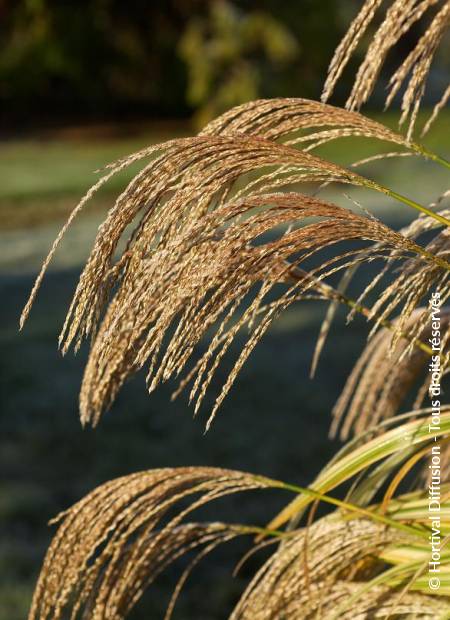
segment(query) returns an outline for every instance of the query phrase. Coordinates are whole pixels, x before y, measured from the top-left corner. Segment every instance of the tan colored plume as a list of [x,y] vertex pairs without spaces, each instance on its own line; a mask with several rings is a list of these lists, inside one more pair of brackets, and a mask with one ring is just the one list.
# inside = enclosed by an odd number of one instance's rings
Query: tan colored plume
[[254,577],[231,615],[229,620],[278,620],[282,618],[323,619],[334,618],[340,606],[345,606],[339,613],[338,618],[367,620],[371,618],[382,618],[392,612],[398,617],[410,618],[417,614],[430,620],[438,613],[442,613],[446,603],[437,601],[432,597],[420,594],[406,594],[399,600],[398,592],[393,588],[374,586],[367,588],[350,605],[346,606],[348,599],[355,594],[365,581],[380,570],[380,566],[374,559],[391,541],[401,542],[402,536],[398,532],[364,519],[342,520],[333,514],[317,521],[308,528],[299,530],[283,541]]
[[[86,336],[93,342],[80,397],[82,421],[96,423],[102,412],[111,405],[124,380],[149,361],[149,389],[186,369],[194,349],[209,327],[216,325],[217,331],[204,357],[189,370],[187,380],[193,379],[190,396],[198,407],[217,368],[241,326],[249,325],[253,331],[216,402],[210,420],[230,388],[243,363],[274,317],[293,300],[312,293],[332,298],[332,290],[298,270],[299,260],[291,270],[284,262],[300,251],[305,259],[322,248],[345,239],[385,240],[402,253],[419,249],[369,218],[360,218],[314,199],[290,192],[286,197],[275,192],[287,192],[300,184],[335,182],[371,187],[375,184],[354,172],[293,147],[305,143],[307,148],[344,135],[364,135],[414,149],[400,135],[356,113],[301,99],[259,101],[236,108],[210,124],[199,137],[174,140],[147,148],[111,165],[105,175],[76,207],[45,261],[21,318],[24,323],[55,249],[74,217],[96,190],[114,174],[136,161],[150,160],[119,197],[100,227],[76,290],[59,338],[64,353],[73,342],[77,349]],[[261,235],[273,234],[281,226],[300,226],[309,217],[337,218],[333,222],[311,225],[307,233],[293,232],[274,243],[260,243]],[[263,303],[278,278],[292,283],[275,304]],[[257,286],[261,286],[249,309],[243,310],[241,300]],[[322,279],[336,271],[338,257],[316,274]],[[162,348],[168,333],[174,333],[165,352]],[[341,262],[354,263],[355,256],[341,256]],[[317,235],[318,244],[312,244],[305,234]],[[274,201],[271,211],[254,213]],[[125,241],[125,250],[117,256],[119,241]],[[363,260],[374,260],[378,255],[373,252]],[[273,141],[288,138],[288,145]]]
[[[317,199],[293,193],[276,193],[240,199],[206,215],[177,234],[163,247],[145,256],[136,251],[108,308],[92,346],[81,389],[80,403],[83,422],[97,423],[103,411],[109,407],[126,379],[144,365],[148,365],[148,385],[152,390],[161,382],[180,375],[190,362],[198,344],[214,328],[205,352],[186,379],[191,382],[190,399],[196,401],[196,412],[216,371],[241,327],[249,326],[249,335],[214,405],[208,425],[231,387],[240,369],[257,343],[280,312],[312,290],[318,290],[316,283],[362,259],[360,249],[337,251],[334,257],[309,268],[309,277],[298,277],[291,263],[301,267],[303,260],[311,260],[325,248],[342,241],[361,240],[376,241],[397,249],[400,256],[412,255],[410,260],[422,262],[418,247],[379,222]],[[385,253],[368,253],[364,260],[384,259]],[[275,300],[267,301],[273,291],[279,292]],[[276,232],[287,226],[285,233]],[[279,282],[287,282],[281,290]]]
[[[214,468],[189,467],[185,468],[152,470],[115,479],[99,487],[55,520],[61,523],[46,556],[34,594],[29,620],[58,620],[66,617],[95,620],[118,620],[127,616],[144,591],[165,568],[183,555],[195,553],[198,559],[221,543],[243,534],[253,533],[251,528],[215,523],[182,523],[183,519],[195,509],[215,499],[239,492],[268,487],[262,478],[239,472]],[[178,587],[170,604],[166,618],[170,616],[177,593]],[[190,500],[187,509],[184,500]],[[187,577],[185,573],[180,583]]]

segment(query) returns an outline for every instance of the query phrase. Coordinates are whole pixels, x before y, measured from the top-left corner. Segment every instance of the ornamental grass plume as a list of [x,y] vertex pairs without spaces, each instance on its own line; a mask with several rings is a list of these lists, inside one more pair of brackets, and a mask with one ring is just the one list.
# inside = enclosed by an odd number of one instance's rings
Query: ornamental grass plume
[[[366,0],[336,51],[320,102],[297,98],[254,101],[234,108],[208,124],[198,135],[151,146],[107,166],[102,176],[75,208],[51,248],[20,319],[23,327],[53,254],[74,219],[99,188],[130,164],[141,161],[144,166],[114,202],[99,230],[77,286],[59,339],[63,353],[89,339],[89,353],[79,397],[82,424],[97,424],[113,403],[124,382],[145,366],[149,391],[171,378],[180,380],[174,396],[186,389],[197,413],[221,363],[244,327],[247,336],[206,420],[207,429],[250,354],[277,317],[292,304],[307,299],[324,299],[330,303],[318,340],[313,362],[313,372],[338,306],[346,306],[349,321],[358,313],[373,324],[367,344],[334,408],[332,430],[344,437],[355,434],[307,487],[243,472],[206,467],[156,469],[119,478],[102,485],[57,518],[59,528],[45,558],[33,598],[29,620],[87,619],[118,620],[126,617],[161,572],[184,556],[185,563],[165,617],[170,619],[181,588],[197,563],[220,544],[246,535],[254,541],[241,563],[261,549],[270,550],[229,617],[235,620],[415,618],[445,618],[450,608],[450,484],[441,480],[441,589],[430,590],[427,578],[430,535],[426,473],[431,449],[438,450],[443,473],[450,457],[450,407],[441,396],[439,426],[430,436],[427,367],[434,352],[429,344],[430,326],[426,303],[432,291],[440,291],[441,347],[439,355],[441,377],[448,371],[449,311],[449,209],[442,206],[448,191],[428,207],[354,171],[310,152],[333,139],[362,137],[394,145],[395,153],[378,153],[369,159],[413,154],[449,170],[450,162],[413,139],[412,132],[433,58],[448,29],[450,2],[439,0],[391,0],[358,71],[346,110],[327,104],[341,74],[382,6],[381,0]],[[387,56],[403,35],[418,24],[428,25],[389,82],[387,106],[403,87],[401,120],[410,119],[406,137],[358,112],[371,94]],[[258,490],[292,495],[278,515],[263,515],[260,524],[190,521],[194,511],[224,496]],[[382,193],[417,217],[399,232],[361,208],[345,209],[319,197],[323,184],[342,184]],[[371,264],[375,273],[354,299],[346,292],[355,273]],[[426,131],[450,97],[448,88],[424,127]],[[319,503],[329,508],[328,515],[318,514]]]
[[[300,278],[263,312],[258,310],[278,279],[285,280],[294,273],[285,263],[295,256],[295,267],[328,245],[352,239],[382,241],[386,244],[380,254],[373,250],[361,258],[345,253],[311,275],[320,282],[344,266],[381,258],[388,247],[398,250],[399,260],[412,253],[414,266],[419,255],[429,267],[413,268],[416,279],[423,283],[445,278],[450,267],[446,260],[400,236],[370,216],[362,218],[349,211],[288,190],[293,186],[305,183],[340,182],[391,193],[376,182],[302,150],[261,137],[226,132],[234,121],[245,131],[248,113],[241,107],[214,128],[225,135],[203,135],[159,144],[113,165],[114,172],[131,161],[163,151],[143,169],[119,197],[101,226],[71,303],[59,340],[64,353],[74,341],[76,350],[86,336],[93,341],[80,396],[81,420],[96,424],[104,410],[110,406],[123,382],[147,362],[149,389],[181,372],[207,328],[217,325],[218,332],[200,364],[190,397],[199,406],[215,371],[241,325],[249,325],[255,329],[208,418],[210,423],[246,358],[275,316],[312,287],[311,281]],[[341,124],[339,129],[314,134],[317,142],[349,135],[349,131],[399,143],[403,140],[377,123],[364,122],[362,116],[321,104],[290,100],[283,105],[279,99],[274,106],[259,102],[256,108],[266,124],[255,130],[268,131],[271,138],[292,132],[298,118],[300,128]],[[392,290],[388,288],[379,302],[390,302],[382,311],[381,322],[406,299],[405,316],[415,307],[408,298],[407,282],[391,298]],[[296,226],[276,242],[261,243],[258,238],[281,226]],[[262,284],[252,303],[237,322],[232,323],[245,296],[258,284]],[[24,322],[56,245],[47,258],[22,315]],[[133,224],[121,256],[114,259],[118,244],[128,227]],[[277,136],[270,127],[279,123],[284,109],[289,121]],[[306,218],[328,217],[329,221],[298,228]],[[439,223],[447,219],[417,204],[418,209]],[[177,321],[177,326],[164,356],[160,349]],[[320,295],[334,295],[321,285]],[[404,147],[414,148],[404,141]]]
[[[315,280],[301,278],[284,287],[276,300],[265,301],[278,283],[291,278],[290,274],[293,256],[297,267],[331,244],[353,239],[380,241],[414,257],[413,261],[421,262],[420,248],[374,219],[359,216],[348,210],[297,194],[265,194],[251,199],[243,199],[202,218],[200,226],[189,228],[164,249],[163,258],[159,251],[132,267],[111,302],[91,349],[80,395],[82,421],[96,423],[104,410],[108,408],[121,385],[129,375],[148,363],[147,381],[151,391],[161,382],[180,374],[191,357],[196,345],[207,336],[210,327],[215,325],[217,330],[190,379],[193,383],[189,400],[196,399],[197,411],[218,365],[241,327],[250,327],[248,339],[217,400],[210,417],[209,424],[232,384],[239,370],[254,347],[279,313],[312,289],[315,281],[319,281],[360,259],[360,250],[341,252],[309,271]],[[285,224],[302,223],[307,217],[321,220],[288,231],[265,242],[254,243],[264,235]],[[368,253],[367,260],[384,257],[382,253]],[[257,286],[249,303],[247,297]]]
[[[171,563],[184,554],[194,551],[212,550],[216,546],[239,535],[257,533],[261,530],[217,523],[201,524],[180,522],[192,511],[213,500],[233,493],[265,488],[269,485],[261,478],[244,473],[218,469],[186,467],[187,468],[153,470],[110,481],[97,489],[69,510],[57,517],[54,522],[63,521],[48,551],[35,592],[29,617],[41,620],[64,618],[69,610],[72,618],[82,617],[115,619],[124,617],[133,607],[146,587]],[[183,508],[183,502],[190,498],[191,505]],[[182,507],[172,515],[179,503]]]
[[[274,550],[249,583],[229,619],[277,620],[281,617],[332,618],[356,613],[362,618],[370,618],[377,609],[403,617],[439,617],[448,607],[450,580],[444,582],[441,597],[427,595],[422,576],[426,560],[428,533],[418,525],[427,520],[427,499],[423,491],[398,496],[386,505],[372,504],[374,476],[382,467],[385,478],[395,473],[397,464],[392,457],[404,457],[403,432],[415,437],[414,451],[419,454],[428,440],[423,419],[386,432],[367,443],[362,436],[358,450],[351,445],[326,467],[315,482],[315,488],[335,488],[351,476],[357,481],[348,500],[342,501],[325,493],[238,471],[201,467],[174,468],[145,471],[105,483],[55,519],[59,528],[47,553],[35,592],[29,619],[85,618],[114,620],[124,618],[138,602],[143,593],[168,566],[186,555],[186,561],[167,608],[166,619],[171,617],[180,589],[198,562],[218,546],[237,537],[267,537],[263,545],[255,543],[251,552],[257,552],[262,545]],[[303,511],[319,499],[338,508],[327,516],[312,520],[310,514],[306,523],[287,530],[244,524],[186,521],[196,511],[212,501],[238,492],[277,490],[281,492],[294,492],[302,502]],[[450,428],[450,412],[443,414],[443,436]],[[450,488],[446,485],[444,506],[450,508]],[[449,512],[444,512],[444,528],[450,528]],[[365,500],[352,504],[352,497],[365,495]],[[373,443],[379,446],[374,459]],[[411,514],[416,518],[411,526]]]
[[369,595],[360,598],[356,596],[362,581],[368,580],[368,575],[376,573],[380,566],[377,560],[384,552],[388,553],[394,542],[398,545],[411,543],[411,538],[396,531],[366,519],[352,519],[348,521],[335,514],[321,519],[308,528],[303,528],[295,532],[283,542],[253,578],[230,617],[234,620],[270,619],[275,618],[351,618],[382,617],[391,613],[432,618],[442,610],[442,605],[431,597],[409,593],[400,598],[391,589],[381,586],[370,588]]

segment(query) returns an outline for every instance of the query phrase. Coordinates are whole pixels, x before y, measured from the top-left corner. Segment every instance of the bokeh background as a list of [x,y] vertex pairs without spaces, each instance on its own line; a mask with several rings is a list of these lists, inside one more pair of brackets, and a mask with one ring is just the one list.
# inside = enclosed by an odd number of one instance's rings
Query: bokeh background
[[[241,468],[307,485],[339,445],[327,438],[330,410],[367,335],[367,325],[359,318],[346,328],[344,312],[338,318],[314,382],[308,379],[312,351],[325,307],[317,303],[300,303],[277,322],[246,366],[208,435],[203,434],[208,404],[195,420],[184,399],[170,403],[171,385],[148,397],[142,375],[128,385],[97,429],[81,429],[77,415],[77,398],[86,351],[62,358],[57,349],[57,337],[67,305],[97,228],[108,206],[136,169],[129,170],[104,189],[76,223],[58,253],[24,332],[18,333],[18,317],[44,255],[72,206],[96,179],[95,171],[110,161],[150,143],[195,132],[203,123],[231,106],[257,97],[292,96],[318,98],[331,55],[360,2],[328,0],[207,1],[203,0],[85,0],[0,0],[0,313],[1,444],[0,449],[0,620],[19,620],[26,616],[36,575],[53,531],[46,522],[102,481],[142,469],[192,464]],[[177,607],[176,618],[207,620],[225,619],[249,575],[264,556],[255,557],[233,580],[231,569],[245,547],[235,545],[206,560],[189,581]],[[363,172],[420,201],[430,202],[447,186],[446,174],[437,166],[407,158],[368,165]],[[210,516],[263,524],[286,497],[252,495],[215,506]],[[132,618],[160,618],[177,572],[170,572],[145,596]],[[398,226],[409,219],[405,208],[356,190],[345,190],[389,223]],[[363,140],[342,141],[326,148],[322,153],[345,165],[375,150]],[[450,117],[444,113],[427,139],[428,146],[449,155]],[[426,106],[431,104],[448,73],[448,58],[443,54],[432,69]],[[359,60],[354,58],[337,92],[335,102],[342,103]],[[394,67],[419,32],[407,36],[387,63]],[[367,113],[379,118],[383,82]],[[341,189],[327,191],[337,203],[351,206]],[[395,108],[382,118],[393,127],[399,116]],[[223,379],[219,372],[209,402]],[[355,286],[372,277],[367,269]]]

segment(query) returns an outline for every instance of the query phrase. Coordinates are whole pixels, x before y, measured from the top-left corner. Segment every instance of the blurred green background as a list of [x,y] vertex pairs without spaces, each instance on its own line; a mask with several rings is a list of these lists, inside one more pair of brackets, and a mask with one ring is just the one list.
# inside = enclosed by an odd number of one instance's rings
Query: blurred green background
[[[24,331],[17,332],[18,317],[41,262],[71,208],[97,177],[94,171],[118,157],[149,144],[193,131],[208,119],[235,104],[260,96],[297,96],[318,98],[329,59],[359,3],[324,0],[207,2],[199,0],[148,2],[32,0],[0,3],[0,110],[0,288],[1,296],[0,347],[1,438],[0,455],[0,620],[19,620],[26,616],[35,579],[53,531],[46,522],[102,481],[145,468],[193,464],[233,467],[307,484],[339,445],[327,438],[330,410],[367,335],[367,324],[357,318],[348,329],[342,312],[332,333],[315,381],[307,379],[311,356],[325,306],[307,301],[290,310],[276,323],[244,369],[209,434],[203,436],[205,413],[194,421],[185,399],[170,403],[171,385],[148,397],[142,375],[128,385],[97,429],[81,429],[77,415],[77,397],[86,351],[62,359],[55,345],[67,305],[97,228],[108,206],[136,169],[128,170],[102,191],[75,225],[60,249]],[[254,558],[234,580],[230,572],[245,546],[236,546],[208,558],[190,579],[177,607],[176,619],[215,620],[226,617],[248,577],[264,556]],[[448,186],[445,172],[438,166],[409,158],[367,165],[363,172],[420,201],[429,202]],[[252,494],[218,505],[210,516],[263,524],[287,497]],[[157,583],[136,609],[133,618],[160,618],[176,575],[174,571]],[[399,227],[410,218],[405,208],[361,191],[345,190],[387,222]],[[362,140],[345,140],[323,149],[322,154],[344,164],[381,149]],[[426,141],[431,148],[449,156],[450,116],[443,114]],[[438,64],[431,77],[431,92],[440,85],[443,64]],[[341,191],[328,190],[326,195],[343,205],[351,204]],[[340,102],[355,68],[352,64],[336,97]],[[212,388],[209,404],[225,376],[219,372]],[[398,115],[394,109],[382,119],[395,127]],[[367,269],[354,284],[357,290],[373,273]],[[370,115],[382,116],[375,106]]]

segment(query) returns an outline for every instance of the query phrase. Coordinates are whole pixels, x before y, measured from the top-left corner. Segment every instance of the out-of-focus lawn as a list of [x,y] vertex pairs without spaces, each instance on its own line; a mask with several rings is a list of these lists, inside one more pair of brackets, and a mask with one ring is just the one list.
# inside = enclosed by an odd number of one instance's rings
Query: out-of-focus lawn
[[[129,129],[110,127],[78,128],[42,133],[30,138],[6,141],[0,146],[0,230],[8,230],[24,226],[36,226],[64,215],[73,204],[99,176],[96,171],[119,158],[144,147],[189,132],[188,127],[176,124],[168,129],[145,125],[141,128],[131,125]],[[105,192],[100,195],[100,204],[104,206],[104,198],[117,190],[137,171],[135,166],[124,174],[112,179]]]
[[[95,172],[108,163],[151,144],[158,143],[170,138],[189,134],[189,127],[180,125],[159,128],[154,126],[137,127],[133,125],[130,130],[109,128],[75,129],[44,134],[39,137],[2,142],[0,152],[0,230],[7,230],[38,225],[62,217],[98,177]],[[410,194],[426,199],[436,180],[439,187],[444,176],[439,167],[429,167],[426,180],[410,173],[419,163],[412,158],[408,161],[402,160],[380,162],[361,168],[361,173],[371,174],[398,188],[407,180],[406,187]],[[369,154],[397,149],[391,144],[352,138],[334,142],[316,152],[344,164],[348,164]],[[444,154],[449,153],[450,125],[450,112],[441,115],[424,141],[428,147]],[[143,163],[139,163],[111,180],[106,188],[100,192],[97,205],[103,206],[133,175]],[[396,129],[397,114],[374,115],[379,120]]]
[[[144,129],[131,137],[107,137],[95,134],[3,142],[0,152],[0,288],[1,294],[0,347],[1,431],[0,478],[0,620],[20,620],[26,615],[36,575],[53,530],[45,523],[103,480],[152,467],[197,464],[240,468],[307,485],[337,447],[327,439],[329,413],[367,333],[367,324],[359,319],[345,328],[343,313],[332,333],[315,382],[307,379],[311,356],[325,305],[306,301],[291,309],[276,323],[244,369],[207,437],[202,435],[209,404],[224,379],[226,368],[218,374],[203,415],[194,420],[184,398],[170,403],[170,385],[148,397],[142,375],[129,384],[96,430],[81,430],[77,415],[77,397],[86,351],[62,359],[56,349],[57,334],[83,262],[105,208],[135,169],[129,171],[112,183],[74,227],[62,247],[23,333],[17,333],[17,320],[40,262],[68,211],[96,177],[91,172],[109,161],[168,136],[167,132]],[[176,618],[202,620],[225,618],[251,570],[259,565],[256,557],[235,581],[229,576],[242,548],[206,560],[181,597]],[[448,185],[448,174],[436,165],[409,158],[370,165],[364,172],[420,201],[434,200]],[[214,518],[225,516],[236,522],[265,523],[287,497],[253,494],[217,507]],[[349,188],[345,189],[385,219],[399,224],[410,216],[404,206]],[[132,618],[161,617],[174,573],[150,592]],[[350,162],[366,154],[367,143],[347,140],[326,148],[326,154],[337,161]],[[426,144],[444,154],[449,154],[449,115],[441,119]],[[350,204],[340,191],[326,193],[342,204]]]

